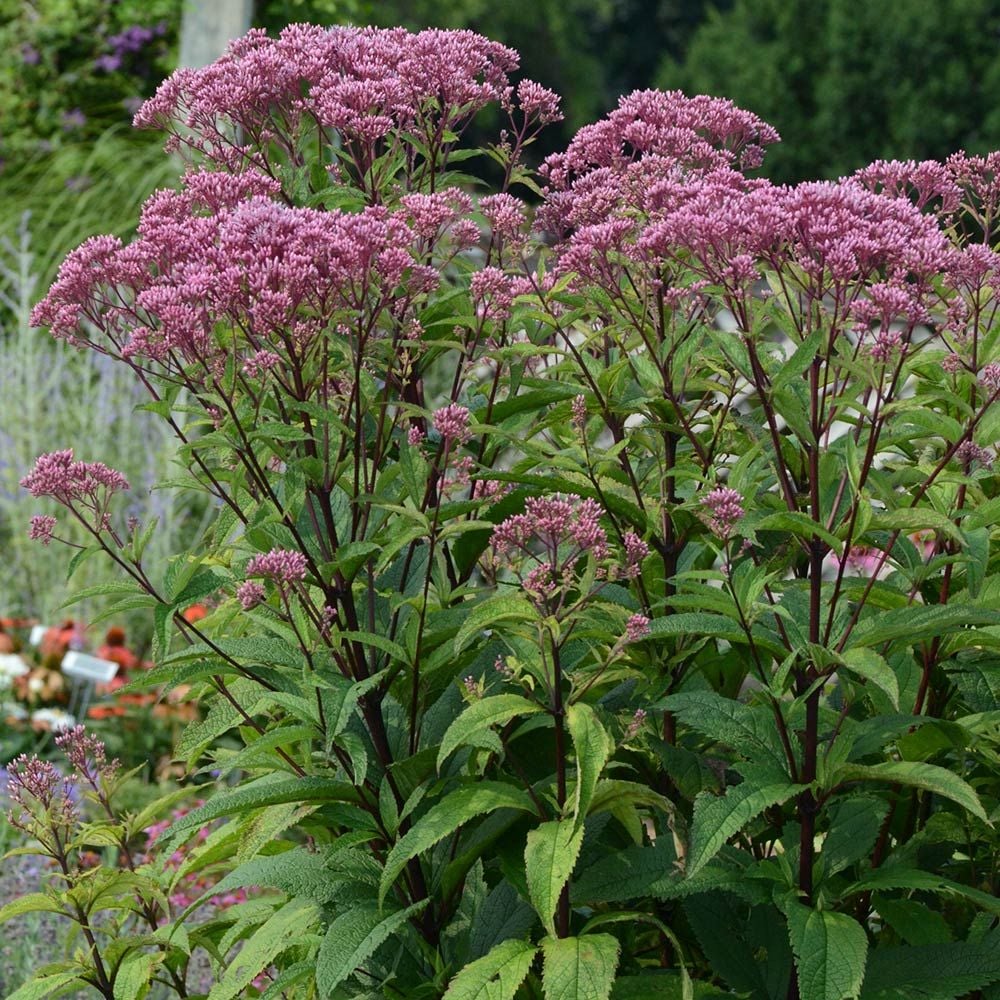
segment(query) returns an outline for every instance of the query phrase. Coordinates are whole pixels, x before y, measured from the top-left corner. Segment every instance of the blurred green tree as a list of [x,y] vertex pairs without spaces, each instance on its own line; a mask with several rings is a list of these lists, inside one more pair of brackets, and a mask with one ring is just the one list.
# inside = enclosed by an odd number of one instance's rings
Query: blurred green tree
[[728,97],[770,121],[789,142],[768,152],[767,174],[782,181],[841,175],[878,158],[940,158],[961,147],[973,153],[1000,146],[1000,3],[995,0],[793,0],[737,0],[727,12],[711,11],[692,36],[685,56],[668,55],[657,76],[657,85]]

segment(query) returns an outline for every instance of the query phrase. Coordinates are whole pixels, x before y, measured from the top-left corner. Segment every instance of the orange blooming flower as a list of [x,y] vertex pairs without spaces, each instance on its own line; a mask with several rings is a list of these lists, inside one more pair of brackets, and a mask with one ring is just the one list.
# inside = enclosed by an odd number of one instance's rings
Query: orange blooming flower
[[187,622],[192,624],[204,619],[207,615],[207,608],[202,604],[198,603],[190,606],[182,612],[182,616]]

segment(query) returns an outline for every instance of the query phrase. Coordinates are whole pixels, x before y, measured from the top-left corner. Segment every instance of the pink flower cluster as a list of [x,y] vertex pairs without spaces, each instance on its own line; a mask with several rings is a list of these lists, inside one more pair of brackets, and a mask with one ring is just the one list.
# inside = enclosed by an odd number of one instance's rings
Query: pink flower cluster
[[[605,531],[600,522],[604,512],[596,501],[569,495],[528,498],[524,513],[511,516],[494,528],[491,543],[495,560],[512,568],[528,596],[549,613],[558,612],[568,591],[575,587],[579,561],[587,556],[599,562],[607,560],[612,553]],[[626,556],[620,565],[598,567],[598,578],[621,574],[632,577],[638,572],[637,563],[648,551],[644,543],[630,533],[626,543]]]
[[49,515],[35,515],[31,517],[28,535],[31,540],[36,540],[40,541],[45,545],[49,545],[53,538],[53,533],[57,523],[57,519],[53,516]]
[[[459,133],[477,112],[491,102],[510,103],[512,89],[507,75],[518,66],[517,52],[469,31],[426,30],[416,33],[395,29],[337,27],[329,29],[296,23],[284,29],[276,40],[257,30],[232,43],[227,53],[208,68],[176,71],[135,114],[137,127],[160,127],[172,133],[174,145],[184,142],[226,166],[240,161],[249,153],[226,138],[227,131],[218,127],[220,119],[238,126],[249,137],[272,134],[276,128],[293,133],[306,119],[341,133],[346,142],[370,146],[395,130],[415,131],[426,139],[437,139],[448,132]],[[522,112],[543,122],[558,114],[548,90],[522,84],[518,92]]]
[[742,495],[736,490],[726,487],[717,487],[701,498],[700,502],[705,511],[708,524],[713,533],[725,540],[731,537],[735,528],[745,515]]
[[[130,489],[129,483],[121,473],[103,464],[74,461],[72,448],[39,456],[32,471],[19,482],[35,497],[50,497],[73,512],[79,519],[84,519],[92,530],[100,532],[110,529],[109,505],[113,494]],[[52,539],[57,520],[50,515],[35,515],[30,519],[29,538],[48,544]]]
[[55,737],[55,743],[65,754],[70,763],[84,779],[96,789],[101,780],[114,776],[120,768],[117,760],[108,761],[105,744],[99,737],[87,733],[84,725],[77,725]]
[[37,835],[39,827],[59,832],[65,840],[78,821],[76,775],[63,775],[50,761],[44,761],[33,755],[21,754],[8,765],[6,794],[12,806],[7,816],[11,825],[33,836]]
[[[256,376],[275,366],[287,340],[307,345],[319,330],[376,310],[391,300],[391,291],[407,273],[408,295],[419,295],[437,286],[439,271],[412,258],[415,235],[402,217],[378,206],[354,213],[291,207],[273,199],[273,183],[250,170],[234,175],[200,172],[187,175],[182,191],[160,191],[145,203],[137,240],[126,247],[108,236],[89,240],[66,258],[50,291],[32,313],[33,324],[50,326],[54,336],[86,342],[85,319],[97,324],[107,339],[93,346],[128,357],[147,358],[177,367],[222,356],[224,348],[215,341],[218,322],[243,332],[246,340],[246,371]],[[382,296],[372,296],[372,287],[383,288]]]
[[432,417],[434,427],[445,441],[447,443],[453,445],[461,445],[466,443],[470,437],[469,425],[470,413],[466,407],[456,404],[450,404],[435,411]]
[[305,579],[308,567],[306,558],[301,552],[276,548],[267,553],[257,555],[251,559],[246,568],[246,576],[268,578],[279,584],[291,584]]
[[72,448],[39,456],[32,471],[20,481],[20,485],[27,488],[33,497],[50,497],[65,505],[80,501],[95,501],[104,494],[129,490],[129,484],[123,475],[102,463],[89,463],[74,461]]

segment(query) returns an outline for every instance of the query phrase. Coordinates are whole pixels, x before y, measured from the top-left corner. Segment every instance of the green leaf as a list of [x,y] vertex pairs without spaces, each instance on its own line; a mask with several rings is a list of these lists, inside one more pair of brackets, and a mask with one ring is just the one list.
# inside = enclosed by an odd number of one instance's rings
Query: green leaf
[[861,646],[873,647],[896,639],[903,639],[909,645],[927,638],[932,638],[964,629],[969,626],[994,626],[1000,624],[1000,613],[973,605],[948,604],[944,605],[912,606],[880,612],[876,616],[861,623],[851,634],[849,648]]
[[115,1000],[143,1000],[148,993],[153,969],[158,960],[158,955],[140,952],[131,954],[123,960],[114,978],[113,991]]
[[848,670],[882,690],[889,698],[894,708],[899,709],[899,690],[896,675],[886,660],[873,650],[863,647],[856,647],[846,651],[842,657],[843,664]]
[[303,846],[277,855],[265,857],[256,857],[242,864],[213,885],[187,907],[183,915],[190,913],[208,899],[238,889],[253,886],[270,889],[278,889],[292,896],[308,898],[320,902],[330,899],[336,890],[329,870],[325,867],[323,857],[319,854],[308,852]]
[[340,915],[330,924],[319,951],[316,964],[316,984],[321,996],[329,997],[339,984],[346,980],[387,940],[394,935],[409,919],[427,904],[427,900],[422,900],[405,909],[385,916],[374,906],[355,906]]
[[733,699],[723,697],[711,691],[694,691],[670,696],[657,706],[674,713],[681,722],[716,741],[732,748],[749,759],[770,764],[783,770],[787,767],[787,761],[771,713],[759,707],[746,705]]
[[619,944],[616,938],[607,934],[595,934],[581,937],[554,938],[546,937],[542,942],[544,959],[543,986],[545,1000],[608,1000],[613,985],[618,962]]
[[32,893],[20,897],[0,908],[0,924],[14,917],[33,912],[47,912],[61,914],[67,913],[59,901],[44,893]]
[[792,511],[782,511],[767,516],[753,524],[753,528],[757,531],[765,531],[788,532],[806,541],[810,541],[815,537],[819,538],[829,546],[835,552],[839,552],[842,547],[842,542],[823,526],[804,513]]
[[570,878],[582,845],[584,831],[582,826],[577,827],[572,819],[545,823],[528,833],[525,851],[525,868],[529,897],[545,928],[551,936],[555,936],[554,914],[563,888]]
[[586,817],[599,779],[613,748],[607,734],[591,707],[580,702],[569,707],[565,718],[575,748],[577,776],[574,797],[574,821],[580,827]]
[[796,901],[788,901],[784,908],[788,923],[790,941],[796,961],[800,1000],[848,1000],[859,995],[865,974],[867,951],[867,939],[864,929],[848,916],[830,911],[820,911],[809,908]]
[[271,964],[275,957],[294,944],[318,917],[318,908],[314,902],[302,899],[295,899],[283,906],[261,925],[241,948],[226,968],[222,978],[212,987],[207,1000],[231,1000],[241,994],[261,971]]
[[485,956],[467,965],[451,981],[443,1000],[512,1000],[518,988],[527,975],[538,951],[538,947],[522,940],[507,940],[497,945]]
[[294,777],[268,775],[264,778],[216,795],[205,805],[186,814],[170,827],[165,842],[175,842],[214,819],[286,802],[344,802],[359,803],[361,799],[358,791],[352,784],[319,777]]
[[722,797],[706,792],[700,793],[695,799],[689,847],[685,863],[686,878],[692,877],[711,860],[728,840],[768,807],[782,803],[793,797],[800,789],[795,785],[785,782],[776,782],[760,785],[755,781],[747,780],[729,788]]
[[503,725],[519,716],[537,714],[543,710],[539,705],[521,696],[513,694],[501,694],[475,701],[465,709],[448,728],[444,735],[437,759],[437,767],[439,771],[446,758],[458,747],[465,743],[484,730],[495,725]]
[[917,947],[882,948],[873,951],[869,960],[862,1000],[896,1000],[905,996],[917,1000],[950,1000],[964,996],[1000,980],[1000,953],[994,936],[994,941],[980,943],[964,942]]
[[601,855],[593,864],[578,873],[571,886],[571,899],[574,903],[588,905],[637,899],[651,895],[653,886],[659,881],[673,877],[676,872],[676,856],[668,831],[664,831],[653,846],[635,845]]
[[456,655],[462,652],[476,634],[500,621],[538,621],[538,613],[534,606],[523,597],[512,595],[496,595],[475,606],[471,611],[454,639],[454,648]]
[[869,856],[876,842],[883,821],[888,810],[888,804],[882,799],[869,795],[854,795],[840,798],[831,809],[828,832],[823,842],[821,857],[825,877],[840,872],[862,858]]
[[30,980],[8,996],[5,1000],[43,1000],[54,995],[63,995],[68,985],[75,984],[81,987],[85,985],[75,973],[61,973],[56,975],[44,976]]
[[845,764],[836,774],[836,782],[864,780],[901,784],[926,790],[955,802],[982,820],[988,822],[988,817],[975,791],[968,783],[948,769],[935,765],[919,762],[890,762],[871,765]]
[[383,901],[388,891],[409,860],[423,853],[464,824],[477,816],[503,808],[511,808],[531,812],[533,807],[530,797],[520,789],[495,781],[481,781],[452,792],[434,806],[395,844],[387,857],[379,888],[379,904]]

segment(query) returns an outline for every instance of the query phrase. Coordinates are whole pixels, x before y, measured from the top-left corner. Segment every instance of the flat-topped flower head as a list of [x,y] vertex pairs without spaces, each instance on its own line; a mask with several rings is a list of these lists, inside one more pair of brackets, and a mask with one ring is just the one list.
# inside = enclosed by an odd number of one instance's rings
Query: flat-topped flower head
[[[506,102],[512,88],[507,75],[518,67],[517,52],[471,31],[430,29],[414,33],[401,28],[320,27],[296,23],[286,28],[274,40],[258,29],[233,42],[221,59],[201,69],[178,69],[135,114],[135,126],[166,129],[172,135],[172,145],[183,143],[224,164],[238,162],[242,150],[217,127],[220,118],[241,127],[250,136],[282,129],[294,133],[307,117],[339,132],[350,142],[373,144],[394,130],[412,130],[426,136],[460,131],[479,110],[491,102]],[[554,120],[556,112],[547,91],[526,88],[521,103],[536,118]]]
[[32,471],[19,482],[35,497],[50,497],[67,506],[80,501],[92,504],[112,493],[129,489],[129,483],[122,474],[100,462],[90,463],[75,461],[72,448],[39,456]]

